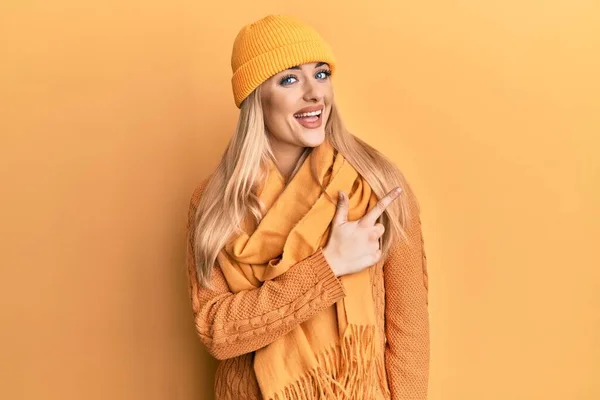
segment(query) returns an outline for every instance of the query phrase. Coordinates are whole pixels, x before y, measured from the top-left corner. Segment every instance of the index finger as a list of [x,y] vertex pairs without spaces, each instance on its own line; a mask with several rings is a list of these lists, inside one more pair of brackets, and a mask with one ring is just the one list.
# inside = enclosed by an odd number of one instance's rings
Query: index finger
[[392,190],[385,196],[378,201],[375,207],[374,207],[365,214],[361,220],[361,222],[370,226],[375,224],[377,220],[385,210],[398,196],[401,193],[402,189],[397,187]]

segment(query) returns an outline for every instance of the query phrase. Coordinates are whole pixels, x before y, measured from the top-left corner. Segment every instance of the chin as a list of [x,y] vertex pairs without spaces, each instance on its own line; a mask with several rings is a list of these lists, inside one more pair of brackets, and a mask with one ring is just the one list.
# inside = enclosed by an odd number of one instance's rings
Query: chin
[[305,147],[316,147],[323,143],[325,139],[325,134],[324,130],[320,129],[321,130],[306,130],[301,133],[301,138],[300,140]]

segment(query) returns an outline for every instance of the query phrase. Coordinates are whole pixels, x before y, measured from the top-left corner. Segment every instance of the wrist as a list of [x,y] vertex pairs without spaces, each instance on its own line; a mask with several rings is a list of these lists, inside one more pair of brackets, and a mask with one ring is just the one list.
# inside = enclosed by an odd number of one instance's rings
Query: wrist
[[335,276],[338,277],[340,276],[339,272],[336,268],[336,264],[335,259],[328,248],[324,247],[323,249],[322,247],[322,252],[323,256],[332,270]]

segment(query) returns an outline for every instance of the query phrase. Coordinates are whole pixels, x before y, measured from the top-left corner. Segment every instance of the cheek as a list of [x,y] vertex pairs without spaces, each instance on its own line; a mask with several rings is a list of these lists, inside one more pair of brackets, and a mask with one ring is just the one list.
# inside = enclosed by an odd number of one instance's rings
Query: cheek
[[297,104],[301,103],[301,93],[288,88],[284,90],[273,89],[268,93],[268,97],[264,98],[263,109],[265,116],[265,124],[271,133],[276,136],[289,136],[292,130],[297,128],[293,114],[301,107]]
[[290,132],[294,129],[294,121],[292,120],[293,116],[286,110],[279,107],[275,107],[265,111],[264,120],[265,121],[265,125],[271,134],[276,137],[282,138],[290,136]]
[[325,96],[325,101],[330,104],[333,102],[334,96],[333,87],[331,86],[329,86],[325,93],[324,98]]
[[291,107],[287,105],[283,102],[280,102],[279,104],[272,108],[272,113],[270,118],[273,124],[281,128],[284,128],[290,125],[293,120],[293,111]]

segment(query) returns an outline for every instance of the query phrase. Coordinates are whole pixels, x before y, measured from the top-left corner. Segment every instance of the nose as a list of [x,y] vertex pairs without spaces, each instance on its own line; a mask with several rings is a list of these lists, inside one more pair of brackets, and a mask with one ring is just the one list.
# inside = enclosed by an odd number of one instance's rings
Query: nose
[[304,85],[304,100],[306,101],[319,102],[323,99],[324,93],[322,86],[316,79],[309,79],[311,78],[305,80]]

